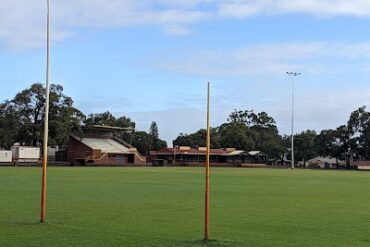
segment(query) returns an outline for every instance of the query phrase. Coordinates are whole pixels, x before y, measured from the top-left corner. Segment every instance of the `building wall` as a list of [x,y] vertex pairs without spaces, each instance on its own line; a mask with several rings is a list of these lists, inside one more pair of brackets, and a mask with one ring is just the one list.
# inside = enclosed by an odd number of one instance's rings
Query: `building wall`
[[360,170],[370,170],[370,166],[366,165],[359,165],[358,168]]
[[362,170],[370,170],[370,161],[368,160],[365,160],[361,161],[353,161],[352,164],[354,167],[357,167],[357,169]]
[[137,155],[133,153],[134,154],[109,154],[105,155],[103,159],[95,161],[93,164],[100,165],[142,165],[146,164],[146,160],[141,160]]
[[68,161],[67,156],[67,150],[58,150],[60,151],[56,151],[55,156],[55,160],[61,162],[66,162]]
[[[90,156],[95,157],[99,156],[101,154],[101,150],[93,149],[85,145],[76,138],[70,137],[67,150],[66,151],[66,160],[73,164],[79,164],[77,163],[84,164],[86,157]],[[90,165],[130,165],[128,164],[135,165],[142,165],[146,164],[146,158],[140,159],[140,157],[137,153],[133,152],[132,154],[106,154],[98,159],[94,160],[90,160],[85,164]],[[80,159],[80,162],[75,161]]]
[[40,148],[36,147],[20,146],[13,146],[11,149],[14,162],[19,163],[37,163],[41,160],[40,153]]
[[91,155],[97,155],[101,152],[98,150],[94,150],[72,137],[71,136],[68,143],[67,154],[67,161],[73,164],[74,164],[76,159],[85,160],[86,156]]
[[[204,154],[199,155],[185,154],[177,154],[176,157],[176,165],[186,165],[203,166],[206,161],[206,155]],[[230,157],[219,155],[211,155],[210,158],[210,162],[215,166],[218,164],[222,165],[239,164],[243,163],[243,157],[241,156],[234,156]],[[161,165],[173,164],[174,155],[168,155],[170,154],[162,155],[158,154],[160,155],[151,155],[149,159],[152,163],[156,163],[160,160]]]
[[[109,163],[109,159],[108,154],[103,154],[105,155],[100,158],[101,159],[96,160],[92,160],[88,161],[87,165],[108,165]],[[93,152],[93,157],[95,157],[100,154],[101,154],[101,151],[99,150],[95,150],[95,152]]]
[[12,161],[12,151],[0,151],[0,163],[11,163]]
[[134,163],[137,165],[146,165],[147,161],[147,157],[143,156],[142,156],[137,153],[138,154],[132,154],[134,155],[133,159],[134,157]]

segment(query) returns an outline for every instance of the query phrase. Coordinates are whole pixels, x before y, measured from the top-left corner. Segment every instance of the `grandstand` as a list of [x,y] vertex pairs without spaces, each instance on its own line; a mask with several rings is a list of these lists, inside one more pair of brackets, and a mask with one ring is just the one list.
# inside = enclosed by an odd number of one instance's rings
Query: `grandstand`
[[[94,127],[89,126],[88,131],[87,130],[82,138],[72,135],[70,137],[67,149],[58,153],[57,158],[60,161],[66,161],[74,165],[142,165],[146,164],[146,157],[144,157],[138,152],[136,148],[116,137],[111,133],[114,130],[110,127],[99,126],[94,133]],[[116,127],[114,131],[118,131]]]
[[85,138],[81,139],[81,142],[90,147],[93,149],[99,149],[103,152],[106,153],[110,153],[123,154],[129,152],[130,148],[127,147],[113,139],[107,139],[89,138]]

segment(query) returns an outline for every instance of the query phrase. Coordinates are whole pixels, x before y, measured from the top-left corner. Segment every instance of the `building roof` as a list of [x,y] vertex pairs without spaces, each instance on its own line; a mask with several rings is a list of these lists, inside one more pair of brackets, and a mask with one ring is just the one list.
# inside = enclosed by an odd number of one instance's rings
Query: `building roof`
[[244,151],[242,150],[236,150],[229,153],[230,156],[236,155],[240,155],[244,153]]
[[[328,157],[316,157],[307,161],[309,162],[307,163],[321,164],[326,163],[331,164],[335,164],[337,163],[337,159],[336,158]],[[343,161],[339,160],[338,161],[339,164],[343,163]]]
[[105,138],[83,138],[79,140],[87,146],[93,149],[102,150],[100,151],[104,153],[121,154],[126,154],[131,153],[131,149],[113,139]]
[[250,151],[246,153],[252,156],[265,156],[265,154],[263,152],[259,151]]
[[109,131],[107,132],[116,131],[131,131],[134,129],[130,127],[119,127],[103,125],[85,125],[80,127],[84,128],[83,129],[99,131]]
[[[151,150],[150,155],[171,155],[178,154],[199,155],[205,155],[206,153],[206,149],[202,147],[199,148],[175,148],[177,149],[171,148],[165,148],[158,151],[152,151]],[[258,155],[263,155],[262,152],[258,151],[246,152],[242,150],[237,150],[229,148],[230,149],[225,148],[227,149],[211,149],[210,151],[210,155],[229,156],[243,155],[248,154],[253,156]]]
[[[165,148],[158,151],[151,151],[150,154],[153,155],[159,154],[162,155],[174,155],[176,151],[176,154],[185,154],[198,155],[202,155],[206,154],[206,150],[205,149],[187,148],[189,149],[175,148]],[[231,152],[226,152],[225,150],[221,149],[211,149],[211,155],[224,155],[229,153]]]

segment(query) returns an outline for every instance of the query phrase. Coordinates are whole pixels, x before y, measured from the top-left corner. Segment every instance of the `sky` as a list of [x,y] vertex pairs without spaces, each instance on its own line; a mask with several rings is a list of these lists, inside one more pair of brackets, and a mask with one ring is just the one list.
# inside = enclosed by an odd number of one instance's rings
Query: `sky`
[[[181,133],[191,133],[206,126],[206,82],[211,81],[211,122],[214,127],[226,121],[228,116],[234,109],[264,111],[275,119],[281,134],[289,134],[291,126],[291,83],[294,83],[295,109],[295,132],[311,129],[318,131],[329,128],[334,128],[346,123],[351,112],[364,105],[369,105],[370,95],[370,1],[366,0],[147,0],[51,0],[51,43],[51,82],[63,85],[65,94],[73,98],[76,106],[85,114],[110,111],[116,116],[126,115],[136,122],[138,130],[148,131],[151,121],[157,121],[161,137],[170,143]],[[13,98],[15,94],[36,82],[45,83],[46,43],[45,37],[46,23],[46,0],[0,0],[0,101]],[[287,70],[303,73],[292,80],[286,74]]]

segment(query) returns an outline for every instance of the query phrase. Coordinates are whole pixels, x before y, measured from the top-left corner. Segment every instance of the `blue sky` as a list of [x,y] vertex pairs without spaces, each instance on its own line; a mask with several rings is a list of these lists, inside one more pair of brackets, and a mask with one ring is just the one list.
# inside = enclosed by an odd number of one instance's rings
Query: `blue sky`
[[[158,122],[161,137],[170,142],[181,132],[190,133],[205,126],[206,82],[212,81],[212,125],[216,126],[226,120],[228,114],[235,109],[250,109],[267,112],[275,118],[282,134],[290,131],[290,81],[284,72],[289,71],[303,72],[295,81],[296,107],[296,132],[308,129],[321,130],[327,128],[334,128],[346,122],[350,113],[360,106],[369,104],[370,94],[369,78],[370,74],[370,2],[362,0],[297,0],[293,2],[285,0],[145,0],[141,1],[125,0],[78,0],[72,1],[52,0],[52,81],[64,85],[66,95],[72,96],[77,107],[85,113],[110,111],[117,115],[127,115],[137,122],[138,130],[148,130],[151,121]],[[3,88],[0,92],[0,101],[11,98],[19,91],[36,82],[45,82],[45,1],[34,0],[20,1],[3,0],[0,6],[0,82]]]

